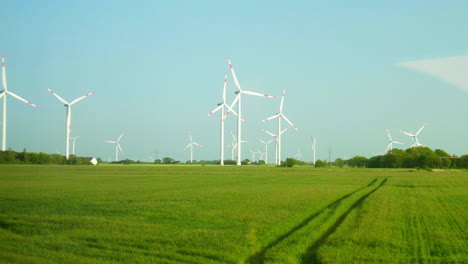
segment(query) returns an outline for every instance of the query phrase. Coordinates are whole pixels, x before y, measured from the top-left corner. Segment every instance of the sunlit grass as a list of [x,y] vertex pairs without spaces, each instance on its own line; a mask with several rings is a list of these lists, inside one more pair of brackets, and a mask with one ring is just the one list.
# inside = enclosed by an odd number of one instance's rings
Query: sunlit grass
[[[463,171],[447,172],[426,172],[403,170],[365,169],[319,169],[308,167],[283,168],[271,166],[176,166],[172,165],[44,166],[8,166],[0,166],[0,259],[8,263],[116,263],[242,263],[247,262],[306,263],[311,256],[324,263],[352,261],[374,263],[373,259],[383,262],[415,260],[430,263],[434,260],[460,261],[468,255],[462,235],[466,227],[467,173]],[[365,253],[367,243],[375,244],[375,250]],[[361,255],[349,257],[350,250],[361,250]],[[430,249],[438,246],[442,247],[434,257]],[[419,188],[404,188],[397,185],[414,186]],[[386,183],[376,190],[385,178]],[[414,231],[412,227],[425,232]],[[341,198],[342,202],[334,205]]]

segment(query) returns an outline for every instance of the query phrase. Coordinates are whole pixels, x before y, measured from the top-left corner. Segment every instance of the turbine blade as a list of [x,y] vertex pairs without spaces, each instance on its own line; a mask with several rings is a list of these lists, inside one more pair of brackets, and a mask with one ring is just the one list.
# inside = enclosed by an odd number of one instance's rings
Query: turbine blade
[[261,121],[261,122],[265,122],[276,118],[280,116],[280,114],[276,114],[276,115],[270,117]]
[[411,137],[414,137],[415,135],[402,131],[399,131],[402,133],[407,135]]
[[221,109],[223,105],[221,105],[217,107],[216,108],[206,115],[206,117],[208,117],[216,112]]
[[391,141],[385,150],[385,152],[389,152],[388,151],[392,145],[392,143]]
[[203,145],[193,142],[193,144],[200,147],[205,147]]
[[266,144],[267,144],[267,143],[258,137],[257,138],[261,143]]
[[2,55],[2,83],[4,91],[7,91],[6,73],[5,60],[4,55]]
[[223,105],[226,101],[226,95],[227,79],[228,73],[226,70],[224,80],[223,95]]
[[282,134],[290,128],[292,127],[290,126],[286,127],[282,132],[281,130],[281,134]]
[[426,122],[417,132],[415,135],[417,136],[424,128],[427,124]]
[[239,99],[241,94],[239,93],[231,104],[228,108],[229,109],[231,109],[226,112],[224,119],[226,119],[227,116],[233,108],[236,103],[237,103]]
[[296,131],[301,131],[290,121],[289,120],[286,116],[282,115],[281,116],[283,119],[284,117],[284,120],[292,126]]
[[[228,108],[228,112],[232,112],[236,117],[237,115],[237,114],[235,110],[228,105],[226,104],[223,105],[226,106]],[[247,123],[247,121],[242,118],[241,117],[241,121],[245,123]],[[227,112],[223,119],[223,121],[226,119],[227,115]]]
[[285,90],[287,89],[284,88],[281,100],[280,107],[280,113],[284,112],[283,111],[283,106],[285,94]]
[[233,75],[234,82],[236,86],[239,91],[242,91],[240,87],[240,85],[237,78],[231,62],[229,57],[227,57],[228,62],[229,64],[229,68],[230,66],[232,77]]
[[403,145],[404,143],[396,141],[391,141],[394,143]]
[[257,96],[263,97],[276,98],[276,96],[273,96],[259,93],[250,91],[242,91],[241,93],[252,95]]
[[124,133],[123,131],[119,137],[116,142],[119,142],[122,137],[123,137]]
[[184,151],[192,145],[192,143],[190,143],[183,149]]
[[19,100],[24,102],[36,108],[40,108],[36,105],[35,105],[32,103],[13,93],[9,91],[6,91],[6,93],[14,97]]
[[387,133],[390,141],[392,141],[391,135],[390,134],[388,128],[387,129]]
[[113,143],[114,144],[118,142],[115,141],[105,141],[103,142],[109,143]]
[[119,143],[117,141],[116,143],[121,153],[123,154],[123,151]]
[[276,137],[278,136],[264,129],[262,129],[262,131],[274,137]]
[[7,93],[4,91],[0,93],[0,99]]
[[67,105],[69,104],[67,101],[62,98],[57,94],[50,89],[46,87],[46,89],[58,99],[64,104]]
[[231,130],[231,134],[234,140],[237,142],[237,138]]
[[95,91],[91,92],[83,96],[76,99],[69,104],[72,105],[91,95],[95,93],[93,92]]

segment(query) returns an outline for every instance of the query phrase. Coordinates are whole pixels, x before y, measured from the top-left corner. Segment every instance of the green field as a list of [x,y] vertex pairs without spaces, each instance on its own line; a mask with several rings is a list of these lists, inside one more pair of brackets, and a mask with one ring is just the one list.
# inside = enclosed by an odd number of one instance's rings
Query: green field
[[43,166],[2,165],[0,169],[0,263],[468,263],[468,172],[462,170],[429,172],[406,170],[341,169],[317,169],[309,167],[286,168],[257,166]]

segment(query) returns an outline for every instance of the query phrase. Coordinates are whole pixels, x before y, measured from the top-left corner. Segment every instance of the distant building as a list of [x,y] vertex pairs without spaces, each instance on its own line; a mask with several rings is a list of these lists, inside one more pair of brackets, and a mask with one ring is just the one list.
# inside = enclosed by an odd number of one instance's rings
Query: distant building
[[97,165],[98,163],[97,159],[94,157],[90,157],[88,158],[89,162],[90,162],[94,165]]

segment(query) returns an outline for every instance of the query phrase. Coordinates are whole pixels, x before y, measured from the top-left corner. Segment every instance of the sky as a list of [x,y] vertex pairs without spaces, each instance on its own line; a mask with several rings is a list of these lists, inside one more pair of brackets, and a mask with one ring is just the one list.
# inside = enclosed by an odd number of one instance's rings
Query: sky
[[[356,155],[369,156],[383,152],[388,144],[387,127],[394,139],[405,143],[404,148],[411,146],[411,139],[398,131],[416,132],[423,124],[428,123],[417,139],[432,149],[443,149],[452,155],[468,154],[468,33],[467,1],[457,1],[231,1],[3,1],[0,13],[0,53],[5,54],[8,89],[40,107],[36,109],[8,96],[7,147],[19,151],[65,154],[65,107],[44,88],[49,88],[69,102],[94,90],[93,95],[72,106],[72,135],[81,137],[76,141],[76,155],[114,160],[115,148],[103,140],[115,140],[125,131],[120,142],[124,152],[119,157],[147,161],[168,156],[184,162],[190,159],[190,152],[182,149],[189,143],[188,132],[192,132],[194,141],[205,147],[194,149],[194,160],[219,160],[220,131],[220,113],[205,117],[221,101],[224,75],[229,68],[226,56],[230,57],[242,89],[279,96],[275,99],[247,96],[242,99],[243,117],[247,122],[243,127],[243,158],[251,158],[250,150],[259,151],[265,148],[256,138],[272,139],[260,130],[277,131],[277,121],[259,122],[278,112],[282,90],[286,88],[283,113],[300,129],[299,134],[291,129],[283,134],[283,159],[300,152],[306,161],[312,161],[311,137],[317,138],[317,159],[349,158]],[[236,120],[231,115],[226,121],[226,146],[232,143],[231,131],[236,131]],[[227,84],[228,103],[234,99],[236,89],[230,72]],[[269,150],[269,160],[274,160],[274,147],[271,143]],[[230,149],[225,153],[230,159]]]

